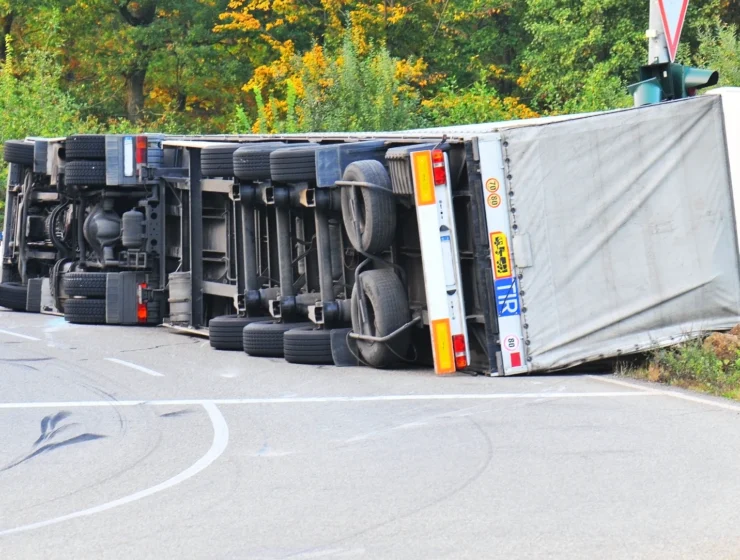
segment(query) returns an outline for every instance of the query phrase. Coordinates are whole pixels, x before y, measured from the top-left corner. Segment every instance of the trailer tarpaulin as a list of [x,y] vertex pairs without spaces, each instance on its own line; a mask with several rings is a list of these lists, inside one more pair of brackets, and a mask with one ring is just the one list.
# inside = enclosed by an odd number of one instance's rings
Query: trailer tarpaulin
[[522,307],[522,317],[531,370],[555,369],[671,343],[705,331],[729,328],[740,322],[740,280],[737,239],[723,126],[721,97],[709,96],[549,124],[502,131],[513,217],[513,257],[521,276],[519,285]]

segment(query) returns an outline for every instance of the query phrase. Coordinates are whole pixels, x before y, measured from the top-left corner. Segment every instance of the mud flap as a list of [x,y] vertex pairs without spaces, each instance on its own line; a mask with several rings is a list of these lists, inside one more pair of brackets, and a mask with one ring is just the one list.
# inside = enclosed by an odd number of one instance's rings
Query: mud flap
[[360,365],[357,356],[359,356],[356,341],[348,336],[352,329],[348,328],[342,329],[331,329],[331,347],[332,355],[335,366],[344,367],[356,366]]

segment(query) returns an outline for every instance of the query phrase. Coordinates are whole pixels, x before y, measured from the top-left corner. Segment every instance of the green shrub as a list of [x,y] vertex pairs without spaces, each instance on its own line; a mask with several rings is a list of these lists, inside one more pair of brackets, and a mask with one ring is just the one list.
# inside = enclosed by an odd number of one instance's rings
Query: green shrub
[[417,115],[419,100],[415,90],[402,83],[397,76],[398,60],[392,57],[385,46],[376,46],[361,56],[349,32],[345,38],[340,52],[328,58],[325,68],[318,74],[305,68],[301,75],[304,90],[302,97],[297,100],[297,107],[301,117],[302,130],[343,132],[366,131],[389,131],[412,127],[420,123]]
[[690,341],[675,347],[660,350],[654,353],[649,369],[656,373],[651,376],[654,381],[661,381],[685,387],[697,388],[713,394],[728,396],[740,388],[740,353],[735,345],[725,348],[722,352],[723,357],[718,356],[716,349],[699,339]]

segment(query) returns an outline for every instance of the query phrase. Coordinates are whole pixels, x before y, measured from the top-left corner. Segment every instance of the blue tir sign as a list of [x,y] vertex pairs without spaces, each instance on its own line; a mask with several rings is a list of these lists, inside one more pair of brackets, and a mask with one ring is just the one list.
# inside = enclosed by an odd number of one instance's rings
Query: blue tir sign
[[520,315],[521,311],[521,306],[519,297],[518,282],[516,278],[507,278],[494,281],[495,295],[498,315],[499,317],[516,316]]

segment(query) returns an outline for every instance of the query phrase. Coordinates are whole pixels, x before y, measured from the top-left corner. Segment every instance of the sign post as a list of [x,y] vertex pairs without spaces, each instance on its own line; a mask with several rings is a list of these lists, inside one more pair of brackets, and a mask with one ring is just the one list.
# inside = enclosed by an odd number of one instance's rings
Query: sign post
[[646,33],[649,41],[648,65],[664,63],[669,63],[669,58],[668,47],[664,31],[658,0],[650,0],[649,24],[649,28]]
[[708,69],[696,68],[674,63],[686,14],[689,0],[650,0],[650,27],[645,34],[649,40],[648,64],[639,68],[639,81],[628,86],[628,90],[633,96],[635,107],[696,96],[698,90],[716,85],[719,80],[719,73]]

